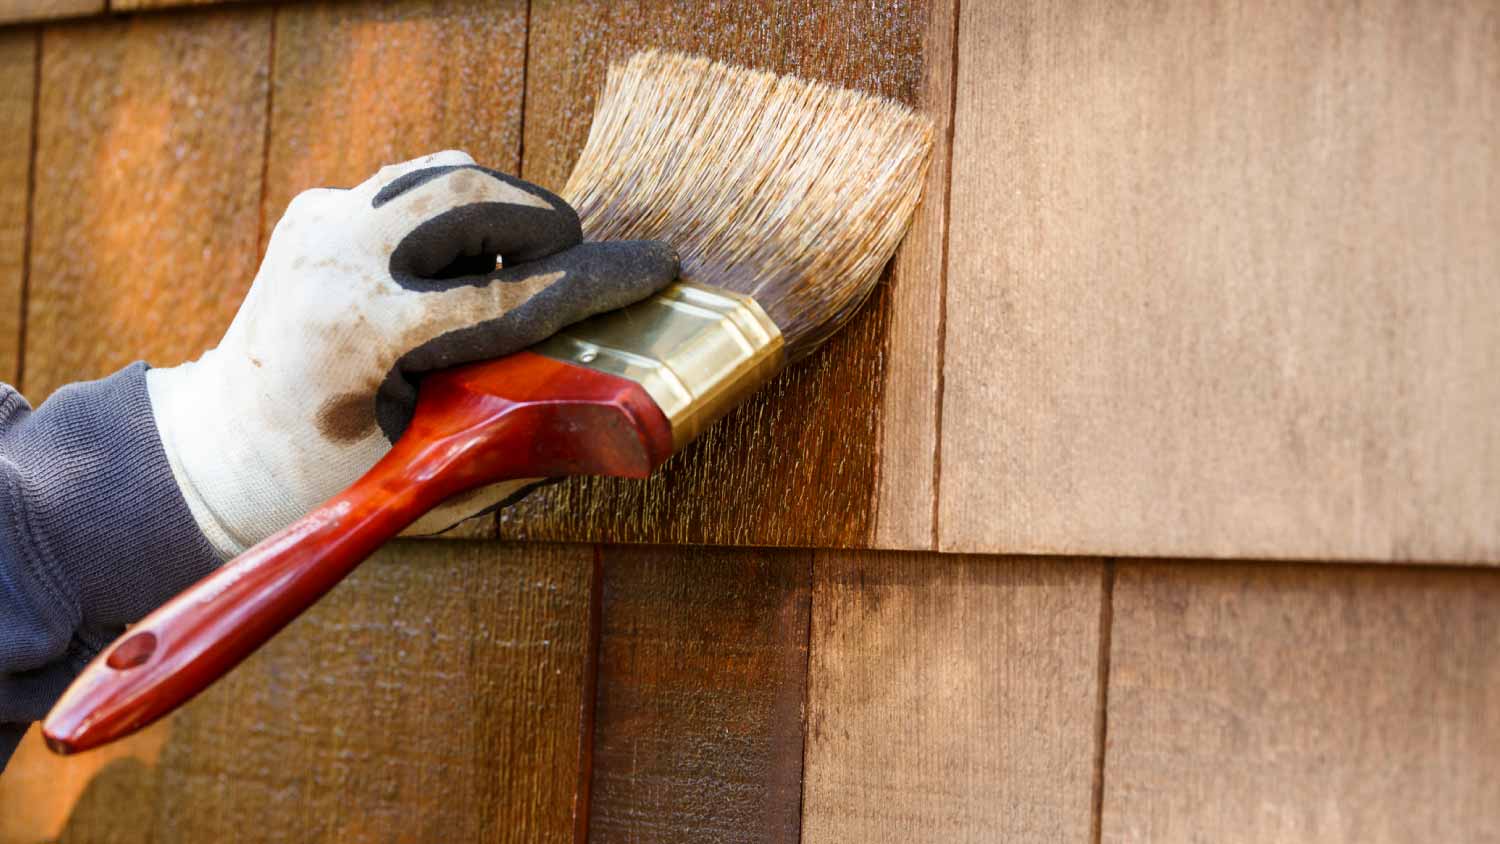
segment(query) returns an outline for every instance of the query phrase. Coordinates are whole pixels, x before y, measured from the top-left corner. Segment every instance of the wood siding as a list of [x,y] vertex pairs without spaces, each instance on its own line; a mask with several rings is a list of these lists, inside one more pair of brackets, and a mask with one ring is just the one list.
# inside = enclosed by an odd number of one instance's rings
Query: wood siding
[[1492,646],[1500,613],[1500,580],[1490,570],[966,557],[914,554],[402,541],[385,551],[258,655],[168,722],[110,751],[65,758],[49,755],[33,731],[0,781],[0,841],[583,841],[822,841],[1493,840],[1500,669]]
[[964,3],[960,35],[944,391],[940,547],[951,550],[1500,563],[1500,143],[1500,6],[1486,0],[1450,3],[1187,2],[1151,4]]
[[[923,207],[913,236],[863,312],[817,356],[782,375],[646,482],[581,479],[543,490],[500,516],[500,534],[515,538],[755,545],[865,547],[884,541],[898,547],[929,547],[931,540],[932,463],[935,447],[936,328],[941,285],[942,202],[935,195]],[[831,82],[893,97],[944,121],[951,64],[951,1],[897,0],[875,12],[855,4],[825,2],[690,4],[656,0],[640,3],[536,3],[531,11],[524,177],[560,189],[585,141],[595,96],[608,62],[647,46],[676,49]],[[891,344],[900,337],[923,350],[909,359]]]
[[558,188],[580,150],[606,62],[645,45],[688,50],[894,96],[933,118],[939,141],[922,208],[870,306],[824,353],[781,377],[648,483],[572,480],[439,542],[394,542],[248,663],[165,723],[104,752],[55,758],[32,731],[0,780],[0,841],[797,841],[1494,840],[1500,670],[1492,653],[1500,604],[1500,564],[1500,145],[1500,13],[1490,2],[1418,3],[1043,3],[478,0],[200,3],[1,3],[0,68],[0,373],[38,403],[59,386],[143,359],[166,366],[197,355],[227,327],[281,210],[302,188],[354,184],[382,164],[449,147]]
[[557,188],[578,154],[605,64],[641,46],[671,46],[871,90],[911,103],[937,122],[939,143],[925,201],[875,300],[829,350],[783,376],[647,483],[581,479],[546,490],[462,535],[513,539],[1009,552],[1500,563],[1500,424],[1496,424],[1500,256],[1500,164],[1487,129],[1500,118],[1500,12],[1477,0],[1411,16],[1394,4],[1253,15],[1235,2],[1175,5],[1169,14],[1079,5],[1065,14],[987,4],[895,0],[874,15],[844,4],[719,5],[706,17],[679,3],[412,1],[404,3],[298,3],[141,13],[43,28],[6,31],[7,180],[0,243],[0,328],[25,347],[0,363],[36,402],[65,382],[102,375],[138,357],[163,366],[195,356],[223,331],[285,202],[306,186],[352,184],[383,163],[450,146]]
[[19,376],[23,298],[30,213],[30,170],[32,151],[36,81],[37,33],[29,30],[0,31],[0,135],[8,140],[0,152],[0,372],[7,383],[17,384]]
[[818,558],[811,651],[807,766],[804,789],[804,840],[808,842],[893,842],[1085,841],[1093,824],[1100,652],[1106,568],[1101,561],[975,557],[946,558],[933,554],[822,552]]
[[1115,584],[1102,828],[1104,841],[1500,841],[1500,781],[1490,760],[1500,751],[1500,580],[1488,573],[1293,566],[1121,564]]
[[167,366],[195,358],[222,336],[255,274],[266,119],[271,9],[259,8],[61,25],[42,32],[33,221],[21,390],[35,403],[68,382],[102,377],[137,359]]

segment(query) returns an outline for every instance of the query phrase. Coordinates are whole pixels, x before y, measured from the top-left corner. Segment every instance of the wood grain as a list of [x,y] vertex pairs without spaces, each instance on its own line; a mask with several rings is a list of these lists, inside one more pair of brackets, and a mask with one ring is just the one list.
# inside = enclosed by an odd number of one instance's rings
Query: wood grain
[[923,197],[905,241],[893,259],[889,291],[891,312],[888,322],[880,437],[872,547],[892,549],[932,549],[937,539],[938,432],[941,391],[942,319],[946,263],[948,189],[950,170],[957,0],[936,0],[930,4],[924,41],[924,66],[916,104],[934,123],[934,146]]
[[1144,564],[1120,566],[1115,586],[1102,840],[1107,841],[1500,841],[1500,782],[1493,765],[1500,747],[1500,582],[1495,573],[1339,567]]
[[23,312],[22,296],[24,281],[33,116],[36,81],[37,33],[30,30],[0,31],[0,136],[9,140],[0,151],[0,381],[17,384]]
[[106,6],[106,0],[0,0],[0,24],[73,17],[104,13]]
[[[773,545],[862,546],[875,542],[883,508],[920,514],[931,498],[932,428],[930,361],[892,370],[890,337],[906,337],[937,321],[930,241],[900,263],[906,276],[887,277],[870,306],[816,358],[784,375],[647,483],[583,480],[557,485],[500,516],[501,535],[519,538],[583,538],[616,541]],[[898,0],[874,10],[849,4],[735,2],[711,5],[678,2],[592,3],[536,3],[532,13],[523,176],[560,188],[586,137],[596,93],[608,61],[647,46],[662,46],[834,82],[896,98],[927,110],[946,110],[948,103],[927,76],[949,72],[943,45],[926,43],[931,31],[944,32],[939,16],[924,1]],[[930,526],[919,517],[912,521],[888,519],[883,541],[924,546],[931,542]],[[941,231],[940,206],[928,202],[916,232],[929,240]],[[912,472],[891,471],[898,483],[925,482],[920,488],[884,491],[882,473],[898,460]],[[885,433],[884,413],[910,406],[918,408],[890,437]]]
[[1106,2],[963,4],[960,33],[941,466],[941,548],[956,551],[1500,562],[1500,378],[1500,295],[1500,144],[1500,7],[1482,0],[1435,5],[1341,0],[1312,10],[1300,3],[1218,0],[1161,7]]
[[811,558],[810,552],[646,547],[604,548],[603,587],[588,833],[590,841],[798,841]]
[[1104,564],[1098,561],[1013,559],[863,552],[819,552],[816,560],[809,684],[809,717],[804,796],[803,842],[1083,841],[1089,836],[1092,821]]
[[519,165],[526,34],[526,2],[517,0],[495,3],[478,0],[424,0],[401,4],[351,3],[312,3],[283,6],[277,10],[273,104],[264,207],[268,233],[294,195],[310,187],[353,187],[383,166],[449,148],[464,149],[484,165],[515,173]]
[[[439,0],[398,4],[317,3],[286,6],[277,10],[273,103],[263,211],[265,239],[294,195],[308,188],[356,185],[383,166],[449,148],[464,149],[480,163],[511,173],[519,169],[521,106],[525,73],[526,7],[524,0],[443,2]],[[495,536],[493,516],[472,519],[440,536],[444,538],[486,538]]]
[[[98,766],[67,813],[61,841],[231,842],[572,841],[586,651],[588,606],[594,554],[587,546],[508,546],[491,543],[402,543],[387,548],[247,663],[177,714],[156,747]],[[22,840],[42,840],[57,814],[45,800],[40,806],[7,804],[6,814],[38,820]]]
[[247,9],[91,23],[46,29],[43,38],[34,213],[23,389],[34,403],[70,381],[101,377],[138,358],[166,366],[190,359],[217,342],[254,275],[270,43],[270,10]]

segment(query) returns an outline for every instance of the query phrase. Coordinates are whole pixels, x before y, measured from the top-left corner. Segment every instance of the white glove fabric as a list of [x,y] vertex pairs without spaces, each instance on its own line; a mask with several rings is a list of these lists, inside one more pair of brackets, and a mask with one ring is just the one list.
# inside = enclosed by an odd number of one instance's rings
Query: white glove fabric
[[[563,200],[537,186],[477,166],[466,153],[450,151],[387,167],[354,189],[314,189],[296,196],[277,225],[253,285],[220,344],[191,363],[147,372],[148,394],[171,468],[197,524],[220,555],[228,559],[295,520],[357,479],[386,453],[409,421],[421,373],[522,350],[571,322],[640,300],[676,277],[676,256],[665,244],[644,241],[582,244],[578,217]],[[516,489],[501,484],[434,510],[407,533],[437,532],[490,507]]]

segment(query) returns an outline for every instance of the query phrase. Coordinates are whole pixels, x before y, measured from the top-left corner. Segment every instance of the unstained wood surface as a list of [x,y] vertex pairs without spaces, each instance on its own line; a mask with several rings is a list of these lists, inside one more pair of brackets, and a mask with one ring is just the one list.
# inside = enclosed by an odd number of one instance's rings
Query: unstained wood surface
[[964,3],[959,30],[941,466],[940,547],[954,551],[1500,562],[1500,217],[1500,6],[1487,0],[1433,4],[1341,1],[1323,4],[1221,0],[1154,5],[1093,2]]
[[817,553],[812,621],[803,838],[804,842],[892,842],[1087,841],[1093,824],[1100,651],[1105,564],[1099,561],[829,551]]
[[35,73],[37,32],[27,29],[0,31],[0,137],[6,140],[0,148],[0,381],[11,384],[17,382],[22,302],[34,96],[36,86]]
[[1306,566],[1121,564],[1114,588],[1102,841],[1277,841],[1368,842],[1500,841],[1500,782],[1495,763],[1500,751],[1500,580],[1491,572]]
[[47,28],[43,35],[33,223],[23,391],[34,404],[68,382],[104,376],[137,359],[167,366],[191,359],[217,343],[254,275],[265,129],[271,9],[257,8],[123,19]]
[[[769,545],[863,546],[875,542],[882,507],[921,511],[930,501],[935,362],[923,352],[920,361],[893,371],[891,337],[918,334],[930,345],[933,335],[896,320],[936,324],[936,276],[931,241],[941,233],[940,204],[928,203],[918,230],[926,251],[902,262],[903,275],[886,279],[862,314],[817,356],[778,379],[647,482],[576,480],[544,491],[499,517],[502,537]],[[560,189],[586,137],[597,90],[608,62],[647,46],[681,50],[850,86],[937,111],[949,108],[940,83],[929,83],[929,75],[949,73],[945,20],[926,3],[900,0],[873,9],[852,4],[735,2],[713,5],[673,2],[594,2],[535,3],[531,15],[523,176]],[[925,547],[931,542],[929,521],[919,518],[883,534],[892,543]],[[895,461],[915,486],[885,490],[881,469]],[[885,435],[883,415],[909,412],[893,440]],[[897,370],[903,397],[888,397]]]
[[[401,542],[385,550],[251,659],[177,714],[166,726],[100,768],[92,754],[70,758],[56,774],[59,788],[76,800],[63,817],[61,842],[500,842],[573,841],[587,654],[586,620],[594,553],[586,546],[507,545],[462,542]],[[54,840],[59,813],[51,800],[33,806],[5,805],[6,814],[35,819],[37,826],[8,840]],[[68,784],[67,766],[85,766],[93,776],[82,791]]]
[[630,841],[797,842],[800,817],[811,563],[811,552],[715,548],[605,547],[602,553],[603,598],[599,642],[588,837],[593,842]]

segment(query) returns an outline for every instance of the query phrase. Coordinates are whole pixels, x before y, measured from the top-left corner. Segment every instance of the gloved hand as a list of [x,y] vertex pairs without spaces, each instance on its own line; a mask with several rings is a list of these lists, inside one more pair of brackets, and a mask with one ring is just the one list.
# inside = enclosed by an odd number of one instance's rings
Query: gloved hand
[[[385,168],[354,189],[316,189],[297,195],[276,227],[254,283],[220,344],[193,362],[146,373],[155,419],[174,475],[200,528],[221,556],[231,557],[290,523],[355,480],[384,455],[410,419],[421,373],[519,351],[576,320],[640,300],[669,283],[677,273],[677,256],[663,243],[646,241],[581,244],[580,220],[562,199],[529,183],[477,166],[467,154],[449,151]],[[512,485],[471,494],[434,511],[407,532],[428,534],[451,526],[515,491]]]

